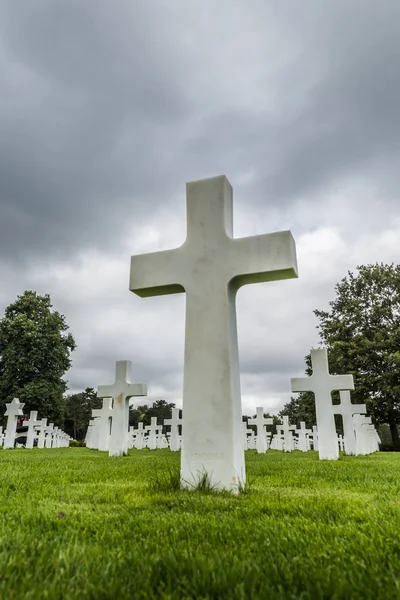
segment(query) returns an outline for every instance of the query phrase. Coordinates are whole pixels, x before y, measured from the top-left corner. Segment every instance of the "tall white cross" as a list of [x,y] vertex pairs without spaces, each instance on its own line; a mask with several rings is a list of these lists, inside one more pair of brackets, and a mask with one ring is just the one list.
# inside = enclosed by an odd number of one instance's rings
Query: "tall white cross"
[[312,434],[312,430],[310,429],[306,429],[306,424],[303,420],[301,423],[300,421],[300,428],[296,432],[298,436],[298,450],[305,452],[309,450],[309,445],[308,434]]
[[290,425],[289,420],[289,416],[285,414],[282,418],[282,424],[277,426],[277,430],[281,431],[283,435],[283,450],[286,452],[290,452],[294,450],[294,443],[293,432],[296,428],[295,425]]
[[98,451],[107,451],[109,448],[110,435],[112,426],[112,418],[113,414],[112,403],[112,398],[103,398],[102,403],[102,408],[98,409],[92,409],[92,417],[98,418],[98,422],[95,424],[98,428]]
[[45,430],[46,434],[45,444],[45,448],[52,448],[53,440],[54,423],[49,423]]
[[199,474],[206,472],[215,487],[238,492],[239,484],[245,481],[244,453],[242,439],[242,419],[235,300],[238,289],[245,284],[278,280],[298,277],[295,244],[290,231],[233,239],[233,226],[232,189],[225,175],[187,183],[187,239],[180,248],[131,257],[130,290],[142,297],[186,292],[186,321],[183,396],[183,439],[181,461],[181,479],[186,488],[195,485]]
[[25,447],[31,449],[32,449],[34,444],[34,440],[36,436],[36,430],[37,426],[41,424],[41,421],[36,420],[37,418],[37,411],[31,411],[30,413],[29,420],[26,424],[28,428],[26,442]]
[[14,398],[11,402],[6,404],[6,411],[4,415],[8,417],[5,432],[4,449],[14,448],[14,446],[16,431],[18,416],[23,416],[23,408],[25,404],[20,402],[18,398]]
[[248,434],[250,434],[254,433],[252,429],[248,428],[248,425],[246,421],[243,421],[242,425],[243,427],[243,443],[244,449],[245,451],[249,449],[248,438]]
[[145,427],[145,431],[148,431],[147,447],[152,450],[157,448],[157,437],[162,429],[162,426],[158,425],[157,424],[157,417],[151,417],[151,423],[150,425]]
[[131,361],[116,361],[116,369],[115,382],[111,385],[99,385],[97,393],[98,397],[102,398],[109,397],[113,399],[113,409],[111,433],[109,444],[109,456],[119,456],[128,454],[129,444],[128,436],[129,428],[129,398],[136,396],[147,396],[147,385],[140,383],[131,383]]
[[350,390],[339,391],[340,397],[340,405],[333,405],[334,414],[342,414],[344,435],[344,448],[347,455],[356,455],[356,442],[353,416],[356,414],[366,414],[366,404],[353,404],[351,401]]
[[144,441],[145,431],[143,428],[143,422],[138,422],[138,425],[136,430],[134,430],[134,447],[137,449],[143,449],[144,445]]
[[248,425],[255,425],[257,429],[257,435],[256,448],[258,453],[265,453],[268,447],[268,444],[266,428],[267,425],[273,425],[273,419],[264,417],[264,411],[263,407],[256,407],[256,417],[248,419]]
[[179,451],[180,447],[179,425],[182,423],[182,419],[179,416],[179,408],[172,408],[172,414],[171,419],[164,419],[164,425],[171,426],[170,443],[170,451]]
[[46,431],[47,423],[47,418],[45,418],[40,421],[40,422],[36,427],[36,429],[39,433],[38,438],[38,442],[37,447],[41,449],[43,449],[45,444]]
[[314,393],[315,400],[317,424],[319,435],[319,459],[332,460],[338,459],[339,453],[331,393],[333,391],[354,389],[353,375],[332,375],[329,373],[327,349],[312,349],[311,354],[312,374],[310,377],[292,378],[291,381],[292,392],[301,392],[310,391]]

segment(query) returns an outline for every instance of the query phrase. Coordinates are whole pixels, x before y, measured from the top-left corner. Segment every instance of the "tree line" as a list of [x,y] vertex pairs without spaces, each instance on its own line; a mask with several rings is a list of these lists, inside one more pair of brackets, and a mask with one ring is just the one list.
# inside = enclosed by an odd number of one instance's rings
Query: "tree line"
[[[400,421],[400,265],[377,264],[357,266],[356,273],[349,272],[335,287],[335,295],[327,310],[314,309],[321,345],[328,349],[330,372],[334,374],[353,374],[356,390],[351,394],[355,403],[365,403],[374,423],[389,425],[394,446],[400,448],[398,428]],[[6,403],[17,397],[26,404],[24,410],[28,415],[32,409],[63,428],[75,439],[83,439],[93,409],[102,405],[94,389],[89,387],[77,394],[67,394],[68,386],[63,377],[72,365],[71,354],[76,348],[76,343],[63,315],[54,310],[48,293],[42,296],[33,291],[26,291],[7,307],[0,321],[0,413],[4,414]],[[315,406],[313,394],[307,392],[292,397],[277,416],[287,414],[291,422],[297,424],[304,420],[308,427],[315,423]],[[175,405],[160,399],[150,405],[145,404],[130,409],[130,425],[141,422],[148,426],[152,416],[157,416],[160,423],[171,416],[171,410]],[[311,375],[310,354],[305,356],[305,373]],[[338,396],[333,395],[333,403],[338,402]],[[341,430],[341,422],[338,416],[337,425]]]

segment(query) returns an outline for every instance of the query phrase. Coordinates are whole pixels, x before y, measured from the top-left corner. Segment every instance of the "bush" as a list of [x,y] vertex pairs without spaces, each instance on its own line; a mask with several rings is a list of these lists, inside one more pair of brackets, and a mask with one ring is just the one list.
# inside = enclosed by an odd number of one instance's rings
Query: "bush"
[[71,440],[70,439],[69,446],[70,447],[86,447],[86,443],[85,441]]

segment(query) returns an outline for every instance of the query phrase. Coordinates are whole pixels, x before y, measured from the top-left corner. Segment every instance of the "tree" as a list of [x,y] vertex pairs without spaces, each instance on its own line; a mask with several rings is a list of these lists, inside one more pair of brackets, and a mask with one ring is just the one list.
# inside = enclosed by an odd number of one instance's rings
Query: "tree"
[[67,384],[62,378],[71,365],[70,354],[76,347],[73,336],[69,333],[64,316],[53,310],[49,295],[40,296],[35,291],[26,291],[6,308],[4,317],[0,321],[0,410],[4,412],[6,403],[16,396],[25,403],[24,412],[28,414],[30,410],[37,410],[41,418],[47,417],[57,425],[62,425],[65,411],[65,402],[63,395],[67,388]]
[[[176,408],[174,403],[168,403],[164,400],[160,399],[153,402],[152,406],[146,405],[142,405],[135,408],[130,406],[130,413],[129,424],[137,427],[137,422],[143,422],[144,426],[150,425],[151,421],[151,417],[157,417],[157,423],[162,426],[165,419],[171,418],[172,414],[172,408]],[[165,433],[166,429],[163,425],[163,433]]]
[[314,394],[310,392],[305,392],[296,397],[291,397],[291,399],[282,409],[279,413],[279,417],[281,420],[283,416],[287,414],[290,423],[300,427],[300,422],[303,421],[306,423],[306,427],[309,428],[316,424],[316,415]]
[[[361,403],[365,402],[368,410],[376,423],[389,423],[394,446],[400,447],[400,443],[397,425],[400,423],[400,265],[375,264],[357,267],[358,273],[350,273],[335,286],[336,298],[329,303],[330,307],[329,311],[315,310],[314,313],[319,320],[318,330],[323,344],[328,347],[330,368],[332,374],[352,373],[355,381],[355,391],[351,394],[355,401]],[[308,370],[310,365],[308,357]]]
[[98,398],[97,394],[93,388],[86,388],[84,392],[82,392],[66,396],[66,415],[64,423],[64,431],[70,435],[76,440],[83,440],[86,434],[89,422],[92,417],[92,409],[97,409],[102,407],[102,399]]

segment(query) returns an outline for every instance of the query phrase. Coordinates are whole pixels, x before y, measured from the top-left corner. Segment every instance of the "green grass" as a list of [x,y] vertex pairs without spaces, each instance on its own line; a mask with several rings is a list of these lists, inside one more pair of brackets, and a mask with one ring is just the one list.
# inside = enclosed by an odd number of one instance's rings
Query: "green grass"
[[179,491],[179,455],[167,451],[131,451],[128,457],[113,459],[102,453],[80,448],[53,450],[24,450],[0,451],[0,600],[177,599],[299,599],[394,600],[400,597],[400,454],[388,453],[362,457],[343,457],[337,462],[319,462],[315,453],[287,455],[272,451],[260,456],[251,451],[246,454],[249,484],[244,494],[236,497],[223,493]]

